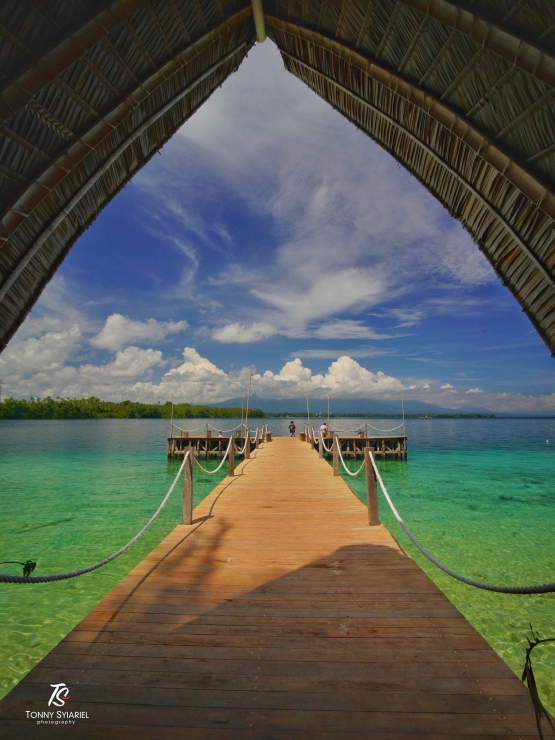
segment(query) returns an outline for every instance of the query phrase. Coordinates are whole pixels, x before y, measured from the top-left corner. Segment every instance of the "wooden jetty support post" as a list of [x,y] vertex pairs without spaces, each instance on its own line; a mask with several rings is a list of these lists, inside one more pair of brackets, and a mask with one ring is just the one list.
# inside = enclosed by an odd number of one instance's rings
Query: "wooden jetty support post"
[[[523,684],[382,525],[369,526],[365,508],[340,477],[334,477],[329,464],[299,439],[279,438],[255,451],[193,511],[192,523],[179,525],[140,563],[0,702],[0,736],[14,740],[34,738],[85,740],[261,740],[439,740],[445,738],[536,738],[537,734],[531,703]],[[45,710],[54,685],[62,682],[70,688],[71,700],[63,709],[87,714],[69,728],[45,725],[37,728],[26,713]]]

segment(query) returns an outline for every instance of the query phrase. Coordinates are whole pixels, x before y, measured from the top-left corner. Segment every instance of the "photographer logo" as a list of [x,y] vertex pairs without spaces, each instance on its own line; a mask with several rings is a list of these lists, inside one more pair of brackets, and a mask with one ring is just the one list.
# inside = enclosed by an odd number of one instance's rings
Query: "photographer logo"
[[[74,725],[77,720],[89,720],[88,711],[62,711],[53,709],[48,711],[37,711],[25,710],[26,718],[36,721],[37,724],[58,725]],[[66,702],[71,698],[69,688],[65,683],[49,684],[53,690],[48,701],[48,707],[64,707]]]
[[64,682],[59,684],[51,684],[51,687],[54,689],[48,703],[48,706],[54,705],[55,706],[60,707],[64,706],[65,702],[71,698],[69,693],[69,689]]

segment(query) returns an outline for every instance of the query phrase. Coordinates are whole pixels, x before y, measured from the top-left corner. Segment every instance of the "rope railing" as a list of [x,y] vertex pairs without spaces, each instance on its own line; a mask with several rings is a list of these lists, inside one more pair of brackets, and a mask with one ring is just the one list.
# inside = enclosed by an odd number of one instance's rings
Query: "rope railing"
[[242,448],[240,448],[236,447],[236,450],[237,454],[242,455],[245,453],[247,442],[250,438],[250,435],[246,435],[244,439],[244,443]]
[[367,426],[375,431],[382,432],[392,432],[397,430],[403,427],[403,423],[391,429],[381,429],[374,426],[365,422],[355,429],[341,429],[334,427],[330,424],[330,430],[335,432],[344,433],[349,433],[358,432],[362,430],[366,426]]
[[369,456],[377,479],[388,504],[395,518],[412,542],[423,555],[438,568],[452,577],[462,582],[477,588],[495,592],[514,594],[529,594],[550,593],[555,592],[555,582],[545,584],[530,586],[504,586],[489,584],[484,582],[469,578],[449,568],[443,564],[424,548],[405,523],[393,503],[384,484],[372,455]]
[[230,429],[220,429],[216,427],[211,424],[207,424],[208,428],[209,427],[215,431],[226,433],[232,432],[243,427],[245,425],[242,423]]
[[403,427],[403,423],[401,423],[401,424],[391,429],[380,429],[369,424],[367,426],[376,431],[383,432],[390,432],[395,431]]
[[197,459],[193,455],[193,461],[202,472],[208,475],[215,475],[222,467],[229,454],[233,441],[233,437],[230,437],[226,451],[219,466],[212,471],[210,471],[204,468]]
[[43,583],[69,579],[91,572],[107,564],[129,549],[148,529],[160,514],[173,492],[180,476],[184,469],[189,457],[189,452],[188,450],[170,488],[157,510],[144,527],[124,546],[110,556],[90,566],[78,570],[65,573],[28,577],[4,574],[0,574],[0,583]]
[[204,424],[194,429],[184,429],[175,424],[175,422],[174,421],[173,427],[178,430],[187,433],[192,433],[206,428],[206,425]]
[[341,450],[341,446],[339,442],[339,438],[334,436],[334,443],[336,444],[340,460],[342,464],[345,471],[349,476],[353,477],[357,477],[365,466],[366,462],[364,459],[362,464],[359,469],[355,472],[351,472],[347,467],[344,460]]
[[323,438],[321,434],[320,436],[320,440],[322,443],[323,448],[327,453],[331,453],[332,451],[333,445],[333,441],[328,449],[326,446]]

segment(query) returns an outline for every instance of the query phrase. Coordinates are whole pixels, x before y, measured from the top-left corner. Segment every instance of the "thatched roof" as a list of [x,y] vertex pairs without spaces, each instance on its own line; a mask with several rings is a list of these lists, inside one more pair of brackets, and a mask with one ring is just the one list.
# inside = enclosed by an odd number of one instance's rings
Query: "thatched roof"
[[[550,348],[555,352],[555,4],[550,0],[482,0],[455,3],[445,0],[263,0],[267,35],[280,47],[286,67],[394,156],[461,221],[522,306]],[[0,115],[2,119],[0,169],[0,348],[11,337],[78,236],[108,202],[241,62],[256,39],[250,4],[241,0],[118,0],[114,2],[69,0],[0,1]]]

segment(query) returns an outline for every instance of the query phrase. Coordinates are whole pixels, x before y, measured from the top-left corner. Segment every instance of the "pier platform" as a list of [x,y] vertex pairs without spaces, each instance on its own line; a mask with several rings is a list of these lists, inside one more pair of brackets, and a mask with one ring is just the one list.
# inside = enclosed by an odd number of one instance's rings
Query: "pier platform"
[[[340,443],[342,454],[345,459],[352,459],[363,458],[365,447],[371,447],[375,458],[387,458],[408,459],[407,435],[344,436],[337,434],[336,436]],[[329,448],[333,440],[333,436],[329,436],[324,440],[324,444]],[[317,450],[320,443],[320,439],[317,435],[313,441]],[[324,452],[324,456],[328,458],[333,454],[330,452]]]
[[[192,526],[178,526],[0,703],[0,737],[12,740],[76,738],[102,740],[436,740],[448,738],[537,738],[536,728],[527,689],[383,526],[368,527],[366,508],[309,445],[296,439],[278,438],[253,453],[195,509]],[[56,683],[67,684],[71,697],[62,710],[87,713],[70,726],[39,725],[25,714],[57,709],[46,706]]]

